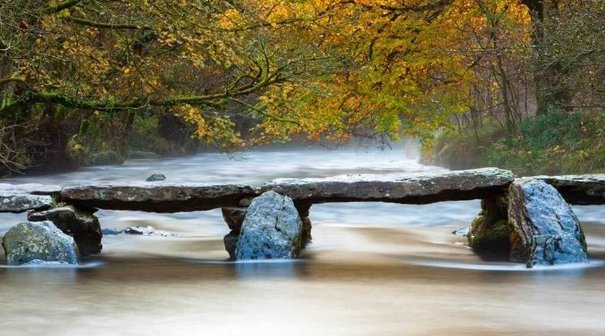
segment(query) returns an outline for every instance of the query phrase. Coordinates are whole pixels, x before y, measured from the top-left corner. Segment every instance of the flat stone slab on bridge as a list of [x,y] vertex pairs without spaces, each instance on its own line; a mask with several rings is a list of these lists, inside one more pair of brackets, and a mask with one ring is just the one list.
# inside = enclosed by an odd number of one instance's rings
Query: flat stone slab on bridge
[[[35,184],[15,185],[0,183],[0,212],[19,212],[51,206],[52,200],[51,195],[58,195],[58,200],[80,207],[122,210],[137,210],[155,212],[173,212],[207,210],[230,206],[237,206],[242,199],[254,197],[265,191],[272,190],[290,197],[297,203],[308,204],[332,202],[356,202],[377,201],[410,204],[423,204],[444,201],[478,199],[489,197],[503,193],[515,177],[512,172],[495,168],[424,174],[386,174],[346,175],[324,178],[288,179],[277,179],[257,188],[251,186],[231,185],[173,184],[161,182],[128,184],[78,186],[62,188],[58,186]],[[536,177],[554,186],[570,204],[605,204],[605,175],[540,176]]]
[[533,178],[542,180],[557,189],[567,202],[571,204],[582,205],[594,205],[605,204],[605,174],[594,174],[590,175],[575,175],[553,176],[537,176]]
[[64,188],[60,194],[60,200],[77,206],[96,208],[122,210],[139,210],[155,212],[171,212],[205,210],[228,206],[236,206],[241,199],[254,197],[265,191],[272,190],[291,197],[295,202],[316,203],[362,201],[377,201],[418,204],[450,200],[465,200],[479,198],[501,192],[514,180],[514,175],[509,171],[491,168],[473,170],[426,174],[351,175],[319,179],[310,179],[276,180],[266,184],[259,189],[250,186],[222,185],[211,186],[205,185],[182,185],[158,183],[148,183],[132,185],[87,186]]
[[30,210],[36,210],[50,207],[53,201],[51,195],[60,193],[61,188],[60,186],[50,185],[45,185],[34,183],[16,185],[3,183],[0,183],[0,212],[11,212],[18,213]]
[[480,169],[423,174],[379,174],[346,175],[324,178],[286,179],[278,179],[268,183],[261,187],[262,191],[272,190],[281,194],[286,195],[299,202],[315,203],[338,202],[355,202],[376,201],[409,204],[424,204],[445,201],[479,199],[503,192],[515,178],[512,172],[496,168],[484,168]]
[[241,199],[257,196],[256,190],[249,186],[231,185],[169,184],[155,182],[125,185],[85,186],[63,188],[60,194],[60,200],[72,205],[88,208],[95,208],[119,210],[136,210],[162,213],[209,210],[226,206],[237,206]]

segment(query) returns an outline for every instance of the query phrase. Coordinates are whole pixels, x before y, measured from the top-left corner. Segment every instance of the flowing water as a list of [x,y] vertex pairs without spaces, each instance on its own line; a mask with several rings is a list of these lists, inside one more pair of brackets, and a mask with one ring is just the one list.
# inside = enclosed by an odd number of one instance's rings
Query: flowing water
[[[130,226],[149,225],[175,234],[169,237],[118,235],[104,237],[102,254],[77,267],[0,267],[0,335],[344,335],[604,335],[605,329],[605,206],[575,207],[587,235],[591,262],[589,266],[572,266],[526,270],[522,265],[481,260],[465,244],[465,238],[451,234],[458,228],[467,226],[479,209],[479,200],[418,206],[375,203],[339,203],[315,205],[311,208],[313,240],[299,260],[288,262],[227,263],[222,238],[229,231],[218,211],[165,214],[119,211],[98,211],[103,228],[121,229]],[[350,173],[426,172],[440,169],[420,165],[401,146],[382,151],[349,148],[333,151],[314,149],[250,151],[233,158],[218,154],[205,154],[175,159],[129,161],[125,165],[88,168],[70,173],[9,180],[13,183],[34,182],[65,185],[141,181],[153,173],[164,173],[170,182],[236,183],[258,185],[278,177],[319,177]],[[25,216],[4,214],[0,218],[0,235]]]

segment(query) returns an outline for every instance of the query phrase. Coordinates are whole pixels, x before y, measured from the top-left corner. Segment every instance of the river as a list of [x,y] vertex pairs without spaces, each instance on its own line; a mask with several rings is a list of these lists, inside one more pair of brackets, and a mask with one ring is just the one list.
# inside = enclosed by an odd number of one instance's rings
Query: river
[[[440,203],[422,206],[375,203],[334,203],[312,206],[313,240],[299,260],[288,262],[229,263],[221,239],[229,231],[219,211],[162,214],[122,211],[98,211],[103,228],[121,229],[130,226],[148,225],[174,234],[168,237],[121,235],[103,237],[103,253],[77,267],[16,267],[0,266],[0,335],[244,335],[333,336],[382,335],[605,335],[605,206],[574,207],[586,232],[591,261],[590,265],[526,269],[523,265],[479,259],[465,244],[465,238],[451,234],[454,230],[468,225],[479,210],[479,201]],[[164,173],[170,182],[236,183],[258,185],[278,177],[324,177],[339,174],[437,171],[441,168],[422,166],[400,145],[382,150],[355,147],[332,150],[314,148],[296,149],[273,149],[243,152],[231,157],[219,154],[201,154],[183,158],[129,161],[119,166],[92,167],[69,173],[10,179],[10,183],[34,182],[65,185],[141,181],[153,173]],[[25,215],[1,214],[0,235],[22,219]]]

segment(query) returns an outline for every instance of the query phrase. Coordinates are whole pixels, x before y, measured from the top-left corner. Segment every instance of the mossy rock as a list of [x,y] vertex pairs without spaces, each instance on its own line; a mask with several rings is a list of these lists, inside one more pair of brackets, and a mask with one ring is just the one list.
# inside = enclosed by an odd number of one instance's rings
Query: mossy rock
[[494,220],[482,215],[478,215],[473,221],[471,229],[469,233],[469,243],[472,248],[483,251],[504,252],[508,252],[510,249],[510,226],[507,220],[505,219]]
[[27,222],[18,224],[7,231],[3,238],[2,243],[8,264],[17,265],[36,261],[55,262],[74,264],[78,264],[78,250],[73,238],[63,233],[51,221],[37,223]]
[[476,250],[482,252],[509,253],[510,249],[510,237],[512,230],[507,218],[507,202],[505,197],[492,197],[494,198],[484,199],[481,204],[482,209],[478,215],[473,221],[468,236],[470,246]]
[[98,218],[93,213],[94,211],[79,209],[73,206],[61,206],[46,211],[32,212],[28,213],[28,220],[35,222],[42,221],[51,221],[63,232],[73,237],[79,249],[82,256],[87,256],[91,254],[97,254],[101,252],[102,246],[101,242],[102,238],[102,232]]

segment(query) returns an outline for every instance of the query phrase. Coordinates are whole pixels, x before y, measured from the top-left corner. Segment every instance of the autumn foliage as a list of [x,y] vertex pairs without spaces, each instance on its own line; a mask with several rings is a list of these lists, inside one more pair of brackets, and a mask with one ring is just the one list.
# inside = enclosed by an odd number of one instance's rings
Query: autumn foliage
[[[395,140],[403,134],[427,137],[439,128],[462,122],[480,124],[489,117],[511,132],[525,116],[535,113],[537,101],[547,96],[535,84],[543,84],[533,62],[547,44],[553,21],[538,19],[533,1],[501,0],[313,0],[293,1],[279,0],[191,1],[187,0],[131,1],[62,0],[46,1],[0,0],[0,119],[5,130],[5,165],[13,170],[22,168],[16,159],[38,143],[24,130],[53,122],[66,131],[59,147],[81,143],[93,129],[107,129],[116,147],[128,146],[120,141],[133,131],[136,119],[169,115],[178,117],[191,128],[190,135],[222,149],[260,143],[306,139],[335,143],[345,142],[354,137],[387,137]],[[252,122],[253,129],[242,137],[240,123],[243,117]],[[556,9],[556,14],[585,6],[569,0],[569,5]],[[19,147],[15,138],[33,139]]]

